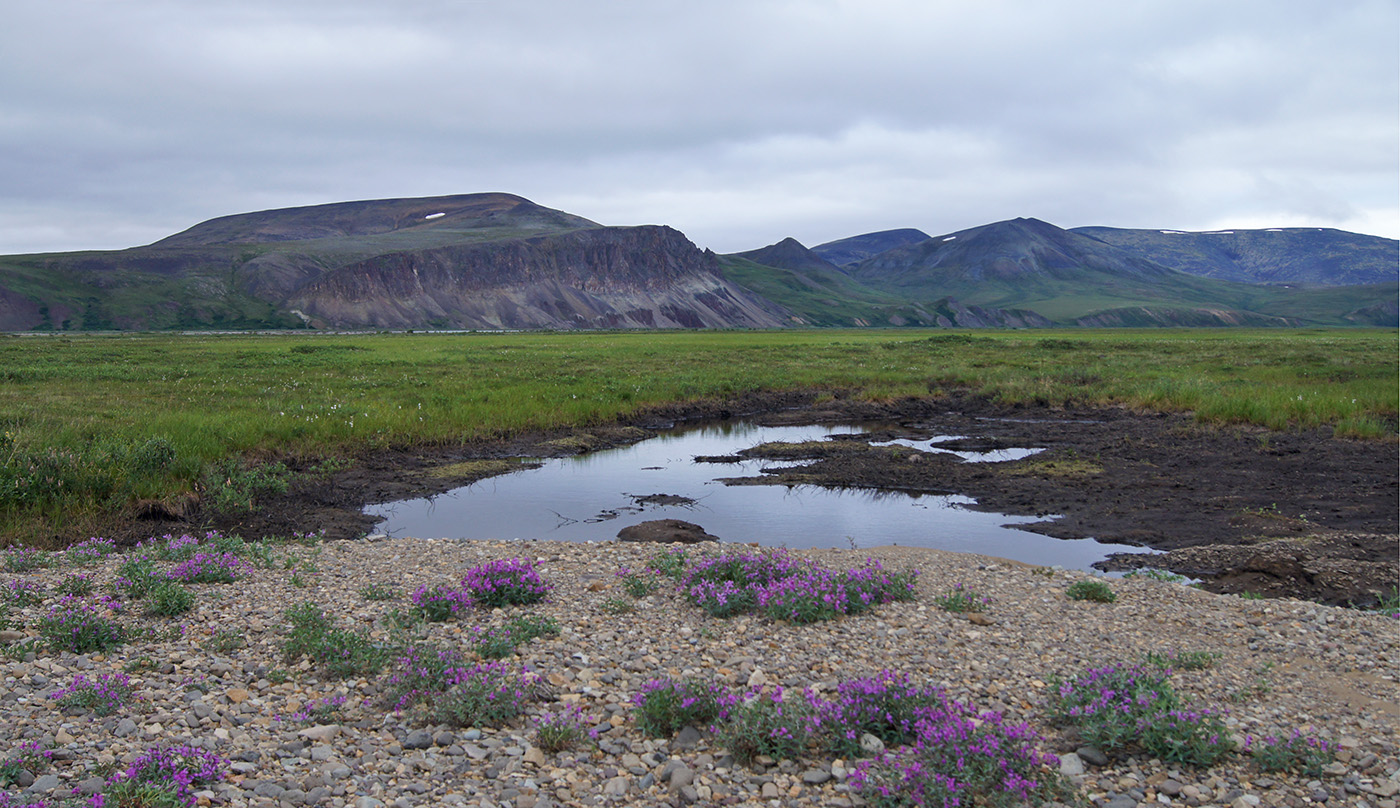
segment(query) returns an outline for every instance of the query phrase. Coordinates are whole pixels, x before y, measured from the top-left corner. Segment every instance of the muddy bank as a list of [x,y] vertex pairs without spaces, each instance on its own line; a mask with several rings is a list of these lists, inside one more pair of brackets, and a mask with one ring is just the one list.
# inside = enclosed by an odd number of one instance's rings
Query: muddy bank
[[[872,402],[788,394],[659,408],[627,422],[575,431],[514,435],[458,447],[389,451],[357,458],[352,468],[325,477],[306,477],[251,518],[205,518],[217,527],[256,536],[324,528],[332,538],[371,533],[374,524],[359,511],[366,504],[430,495],[519,467],[520,458],[558,457],[631,443],[678,422],[744,417],[766,425],[880,422],[898,425],[861,439],[770,450],[772,457],[810,459],[810,466],[774,470],[749,483],[804,484],[962,494],[977,499],[979,508],[1007,514],[1055,517],[1030,529],[1062,539],[1095,539],[1175,552],[1150,563],[1206,579],[1206,588],[1317,599],[1332,603],[1373,603],[1377,591],[1388,593],[1400,574],[1400,545],[1397,541],[1397,459],[1394,445],[1335,439],[1327,429],[1285,434],[1252,428],[1202,426],[1183,415],[1143,414],[1120,409],[1004,408],[977,397]],[[870,445],[896,439],[927,441],[942,435],[966,436],[962,449],[1031,447],[1045,450],[1019,461],[969,464],[949,455],[901,446]],[[1292,562],[1259,560],[1261,549],[1278,541]],[[1124,569],[1149,563],[1131,557],[1115,560],[1114,568]],[[1338,534],[1365,539],[1328,539]]]

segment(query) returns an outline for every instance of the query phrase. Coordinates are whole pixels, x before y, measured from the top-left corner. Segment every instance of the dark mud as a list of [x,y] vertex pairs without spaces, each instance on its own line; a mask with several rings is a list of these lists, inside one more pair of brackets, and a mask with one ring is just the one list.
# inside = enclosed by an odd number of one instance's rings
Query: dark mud
[[[1059,516],[1032,530],[1063,539],[1094,539],[1174,552],[1165,556],[1113,558],[1112,568],[1159,567],[1205,579],[1206,589],[1366,604],[1391,591],[1400,576],[1400,543],[1397,539],[1398,465],[1396,445],[1334,438],[1327,429],[1282,433],[1253,428],[1200,426],[1185,415],[1041,406],[1006,408],[975,396],[877,402],[788,394],[658,408],[626,423],[574,431],[507,436],[458,447],[385,451],[357,458],[349,469],[324,477],[303,476],[287,495],[268,502],[254,517],[204,516],[204,522],[253,537],[324,528],[333,537],[372,533],[374,523],[359,512],[364,505],[442,492],[503,471],[502,459],[571,455],[636,442],[654,430],[687,421],[744,417],[766,425],[867,422],[899,423],[887,432],[826,447],[774,448],[767,457],[812,459],[812,464],[764,473],[763,484],[805,484],[963,494],[977,500],[981,509],[1014,515]],[[1042,447],[1045,451],[1021,461],[971,464],[946,454],[869,443],[900,438],[925,440],[940,435],[967,436],[958,448]]]

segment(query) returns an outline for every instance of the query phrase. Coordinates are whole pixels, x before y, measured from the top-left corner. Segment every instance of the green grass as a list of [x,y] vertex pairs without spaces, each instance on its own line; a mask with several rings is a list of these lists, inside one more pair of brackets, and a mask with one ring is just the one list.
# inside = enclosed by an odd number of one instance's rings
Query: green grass
[[970,389],[1004,403],[1119,405],[1148,410],[1194,412],[1201,422],[1287,429],[1332,426],[1343,436],[1395,440],[1397,409],[1397,339],[1394,330],[839,331],[316,335],[0,336],[0,479],[0,543],[54,534],[81,533],[138,499],[169,497],[198,489],[210,503],[249,490],[281,461],[296,475],[371,450],[420,445],[450,445],[528,430],[608,424],[648,406],[761,391],[836,390],[875,400]]

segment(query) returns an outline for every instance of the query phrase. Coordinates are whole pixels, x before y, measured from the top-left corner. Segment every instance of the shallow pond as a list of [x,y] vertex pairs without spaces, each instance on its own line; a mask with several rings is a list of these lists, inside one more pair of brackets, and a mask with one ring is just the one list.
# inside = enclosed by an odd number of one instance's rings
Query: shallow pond
[[[904,545],[999,556],[1038,565],[1085,569],[1111,552],[1140,552],[1142,548],[1094,542],[1058,540],[1014,527],[1039,520],[967,509],[974,501],[966,497],[802,486],[760,485],[727,486],[714,480],[724,477],[758,476],[760,468],[783,465],[770,459],[721,464],[693,462],[696,456],[728,455],[763,442],[820,440],[831,434],[864,432],[861,426],[762,427],[740,421],[671,431],[627,447],[548,461],[541,467],[494,477],[430,498],[400,501],[367,507],[365,513],[385,519],[376,529],[387,534],[431,538],[611,541],[623,527],[654,519],[673,518],[696,523],[725,541],[797,548]],[[1004,453],[954,452],[969,462],[993,462],[1015,459],[1033,449]],[[641,499],[666,494],[694,501],[683,504],[655,504]],[[927,452],[931,444],[955,435],[908,443]]]

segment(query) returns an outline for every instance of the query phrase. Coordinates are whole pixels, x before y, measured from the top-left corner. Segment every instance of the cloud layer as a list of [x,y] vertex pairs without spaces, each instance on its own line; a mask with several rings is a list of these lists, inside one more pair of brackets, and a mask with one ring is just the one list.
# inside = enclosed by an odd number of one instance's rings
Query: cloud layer
[[1400,237],[1399,12],[1392,0],[1313,2],[940,2],[877,0],[746,0],[680,3],[669,0],[517,0],[513,2],[256,0],[233,3],[202,0],[46,0],[9,9],[0,46],[0,253],[122,247],[149,242],[210,217],[252,210],[358,199],[504,190],[608,224],[667,223],[721,253],[754,248],[790,235],[810,244],[879,229],[913,226],[937,234],[1014,216],[1035,216],[1062,225],[1192,228],[1310,225]]

